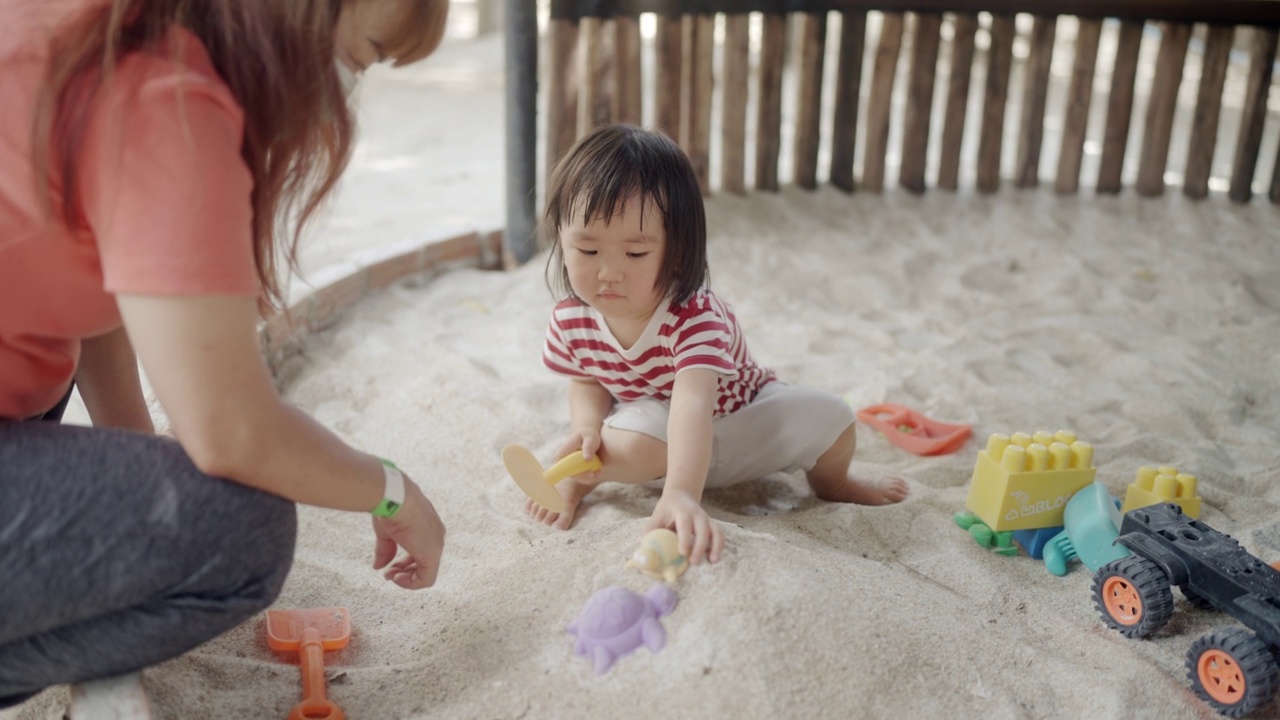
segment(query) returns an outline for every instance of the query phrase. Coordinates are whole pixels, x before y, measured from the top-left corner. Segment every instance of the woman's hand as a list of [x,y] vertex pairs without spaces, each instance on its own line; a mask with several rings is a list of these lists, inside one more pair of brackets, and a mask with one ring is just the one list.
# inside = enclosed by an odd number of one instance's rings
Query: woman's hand
[[661,528],[675,529],[680,552],[687,557],[690,565],[696,565],[705,557],[711,562],[718,562],[724,545],[723,529],[713,521],[693,495],[685,491],[669,488],[664,491],[651,516],[644,522],[644,533]]
[[[392,518],[373,516],[373,530],[377,537],[373,567],[376,571],[384,569],[384,577],[407,589],[420,589],[432,586],[436,580],[445,537],[445,528],[434,507],[417,485],[405,476],[405,501]],[[398,548],[404,548],[406,555],[393,563]]]

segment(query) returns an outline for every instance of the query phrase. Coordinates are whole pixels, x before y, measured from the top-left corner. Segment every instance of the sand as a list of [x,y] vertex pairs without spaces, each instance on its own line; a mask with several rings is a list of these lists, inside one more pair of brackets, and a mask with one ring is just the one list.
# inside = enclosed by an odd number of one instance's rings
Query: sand
[[[871,508],[821,502],[796,477],[774,476],[707,493],[704,506],[726,528],[727,550],[721,563],[693,568],[680,581],[663,651],[638,650],[601,676],[575,654],[565,628],[595,591],[612,584],[643,592],[653,581],[623,567],[658,496],[653,490],[606,486],[590,497],[575,527],[566,533],[536,524],[522,514],[523,496],[501,467],[500,448],[518,442],[547,457],[567,431],[565,383],[540,366],[539,351],[552,299],[543,282],[541,257],[510,273],[465,271],[402,283],[359,304],[334,330],[312,338],[283,392],[359,448],[395,458],[434,500],[450,532],[437,586],[415,593],[395,588],[370,569],[372,537],[366,517],[303,507],[297,561],[277,607],[348,606],[355,626],[351,646],[326,657],[331,696],[353,720],[417,718],[925,718],[1215,717],[1189,690],[1182,659],[1194,638],[1234,621],[1176,598],[1173,621],[1149,640],[1128,640],[1102,626],[1090,597],[1090,574],[1078,565],[1062,578],[1027,556],[1000,557],[979,546],[951,520],[963,508],[977,453],[990,433],[1068,429],[1094,445],[1098,479],[1119,497],[1142,465],[1171,465],[1198,477],[1204,519],[1268,562],[1280,559],[1280,369],[1280,211],[1262,202],[1242,207],[1216,199],[1060,198],[1042,191],[876,196],[785,189],[782,193],[710,200],[712,286],[735,306],[756,356],[787,380],[829,390],[858,407],[882,401],[900,402],[941,420],[972,423],[976,437],[954,454],[924,459],[905,452],[862,424],[854,470],[908,477],[913,495],[899,506]],[[144,675],[159,718],[283,718],[298,698],[297,665],[267,648],[261,617]],[[62,716],[66,688],[54,688],[0,719],[32,720]],[[385,198],[377,207],[387,235],[402,241],[415,224],[391,211],[429,212]],[[452,184],[471,193],[501,171],[488,167]],[[330,234],[313,262],[343,254],[343,238]]]
[[[359,446],[397,458],[436,502],[451,532],[437,587],[414,594],[388,586],[367,568],[372,548],[365,518],[305,508],[298,563],[279,603],[283,607],[348,605],[358,632],[350,649],[332,657],[334,696],[354,718],[661,717],[1205,717],[1184,678],[1183,655],[1195,637],[1233,621],[1178,600],[1173,621],[1151,641],[1128,640],[1102,626],[1090,599],[1090,573],[1078,567],[1058,578],[1030,557],[1002,558],[978,546],[951,519],[963,506],[977,451],[990,433],[1068,429],[1094,445],[1098,478],[1120,497],[1141,465],[1172,465],[1199,478],[1204,521],[1234,536],[1265,561],[1280,559],[1280,474],[1276,457],[1280,380],[1271,352],[1280,344],[1280,253],[1274,208],[1164,200],[1065,200],[1035,192],[989,198],[890,194],[882,198],[788,191],[780,195],[711,201],[713,286],[736,306],[756,355],[786,379],[839,393],[856,406],[893,400],[940,419],[972,423],[976,438],[951,456],[911,456],[863,426],[854,469],[909,477],[913,496],[899,507],[871,508],[818,502],[799,479],[777,476],[706,494],[705,506],[726,528],[728,551],[720,564],[694,568],[679,582],[679,606],[665,621],[669,645],[657,655],[643,649],[597,677],[563,630],[594,591],[613,583],[643,592],[652,582],[623,566],[657,497],[656,491],[607,486],[592,496],[576,527],[566,533],[534,524],[521,514],[522,495],[502,469],[498,450],[507,443],[523,443],[547,456],[567,430],[564,382],[541,367],[538,353],[551,301],[538,260],[510,274],[462,271],[419,286],[403,285],[363,304],[332,334],[316,341],[287,396]],[[293,670],[264,648],[261,626],[252,623],[155,672],[162,706],[181,718],[218,706],[247,718],[281,715],[293,698]]]
[[[1274,208],[1164,200],[1063,200],[1038,191],[989,198],[890,194],[881,198],[787,191],[779,195],[711,201],[713,286],[736,305],[755,354],[786,379],[838,392],[856,406],[894,400],[940,419],[973,423],[976,438],[954,454],[929,459],[910,455],[863,426],[854,469],[909,477],[913,495],[899,506],[870,508],[818,502],[797,478],[775,476],[706,494],[705,506],[726,528],[728,550],[719,565],[694,567],[678,584],[679,606],[664,621],[668,646],[656,655],[644,648],[597,677],[564,630],[593,592],[614,583],[643,592],[652,582],[623,566],[658,495],[652,490],[606,486],[591,497],[575,528],[566,533],[535,524],[521,514],[522,495],[500,466],[499,448],[516,441],[548,454],[566,431],[564,383],[539,365],[539,347],[551,301],[537,261],[509,274],[462,270],[426,283],[401,285],[363,303],[331,334],[315,339],[287,396],[356,445],[397,458],[436,502],[450,532],[438,586],[419,593],[394,588],[369,569],[372,542],[365,517],[304,508],[297,563],[279,607],[347,606],[356,627],[351,647],[328,658],[333,696],[353,718],[648,718],[669,715],[751,718],[882,717],[1210,717],[1184,680],[1183,655],[1195,637],[1233,621],[1177,599],[1173,621],[1151,640],[1128,640],[1102,626],[1090,599],[1090,573],[1078,567],[1058,578],[1030,557],[1002,558],[979,546],[951,520],[963,507],[976,453],[989,433],[1068,429],[1094,445],[1098,479],[1120,496],[1141,465],[1169,464],[1200,478],[1204,522],[1231,534],[1265,561],[1280,559],[1280,473],[1276,459],[1280,380],[1271,354],[1280,341],[1280,255]],[[296,669],[266,648],[261,622],[252,622],[146,676],[163,717],[282,717],[296,697]]]

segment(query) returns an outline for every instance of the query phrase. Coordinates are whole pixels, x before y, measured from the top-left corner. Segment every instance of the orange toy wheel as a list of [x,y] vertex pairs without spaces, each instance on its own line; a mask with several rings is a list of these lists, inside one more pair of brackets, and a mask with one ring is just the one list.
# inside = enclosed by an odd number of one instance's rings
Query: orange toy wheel
[[1136,587],[1125,578],[1120,576],[1111,576],[1104,581],[1102,589],[1102,596],[1107,614],[1120,624],[1127,626],[1136,626],[1141,620],[1143,616],[1143,604],[1141,596]]
[[1207,694],[1215,701],[1224,705],[1234,705],[1244,698],[1246,685],[1243,671],[1232,655],[1219,648],[1210,648],[1202,652],[1196,662],[1197,678]]
[[1275,695],[1280,685],[1280,669],[1267,644],[1239,627],[1208,634],[1197,640],[1188,651],[1186,661],[1188,676],[1196,693],[1219,712],[1230,717],[1243,717],[1266,705]]
[[1128,637],[1144,637],[1156,631],[1171,619],[1173,608],[1173,598],[1169,581],[1162,568],[1152,561],[1139,556],[1131,556],[1108,563],[1096,572],[1092,584],[1095,606],[1106,624]]

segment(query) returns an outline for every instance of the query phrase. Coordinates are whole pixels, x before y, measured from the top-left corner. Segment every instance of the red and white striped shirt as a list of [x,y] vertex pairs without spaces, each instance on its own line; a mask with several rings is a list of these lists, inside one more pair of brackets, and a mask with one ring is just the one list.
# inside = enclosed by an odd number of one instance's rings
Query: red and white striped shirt
[[747,350],[745,338],[730,307],[705,287],[682,305],[671,303],[655,312],[637,342],[625,350],[614,337],[600,313],[578,299],[568,299],[555,306],[548,329],[543,359],[549,369],[571,377],[596,379],[619,403],[651,398],[670,403],[676,373],[689,368],[708,368],[720,374],[715,417],[733,412],[749,404],[764,385],[776,378],[770,369],[757,365]]

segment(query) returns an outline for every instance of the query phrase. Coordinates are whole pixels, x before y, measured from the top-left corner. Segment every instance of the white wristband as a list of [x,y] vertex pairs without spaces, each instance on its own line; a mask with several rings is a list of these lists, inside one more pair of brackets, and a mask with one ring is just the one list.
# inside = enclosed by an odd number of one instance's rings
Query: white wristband
[[384,472],[385,483],[382,501],[371,511],[374,515],[382,517],[392,517],[398,510],[405,500],[405,483],[403,475],[390,460],[380,459]]

